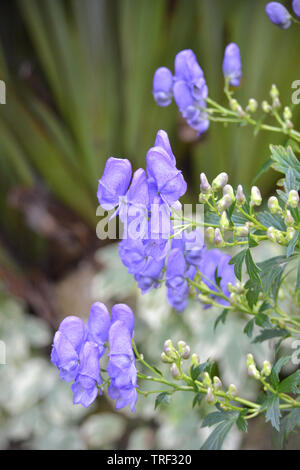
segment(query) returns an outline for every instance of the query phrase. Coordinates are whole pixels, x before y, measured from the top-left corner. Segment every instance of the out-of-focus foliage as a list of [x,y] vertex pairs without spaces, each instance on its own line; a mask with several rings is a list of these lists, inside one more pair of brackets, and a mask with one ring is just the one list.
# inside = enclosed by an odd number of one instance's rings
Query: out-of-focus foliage
[[[18,0],[11,14],[20,14],[22,19],[18,24],[26,33],[18,34],[18,41],[24,41],[21,54],[13,58],[9,55],[19,47],[12,48],[4,41],[0,58],[1,78],[7,83],[7,104],[0,107],[0,191],[1,225],[11,242],[24,243],[34,259],[42,259],[45,248],[43,237],[26,232],[20,211],[7,207],[7,195],[18,186],[30,188],[38,184],[40,194],[48,191],[93,227],[95,223],[96,192],[97,182],[109,155],[127,157],[137,165],[144,165],[146,151],[152,144],[157,130],[162,127],[168,131],[177,158],[191,189],[198,190],[198,174],[203,170],[211,178],[218,172],[227,170],[233,183],[250,183],[261,163],[266,160],[270,135],[262,133],[253,139],[253,129],[224,128],[218,124],[212,124],[209,132],[199,141],[181,121],[173,107],[161,109],[155,104],[152,95],[152,77],[156,68],[163,65],[173,68],[174,58],[177,52],[185,48],[192,48],[205,72],[211,95],[221,101],[223,82],[221,67],[225,45],[232,40],[239,44],[243,63],[243,83],[237,94],[244,106],[250,97],[261,99],[268,96],[270,86],[274,81],[281,91],[282,103],[290,104],[292,90],[290,86],[300,73],[297,57],[299,38],[297,27],[284,32],[270,23],[264,12],[264,3],[260,0],[245,1],[231,0],[125,0],[30,0]],[[273,182],[265,177],[263,181],[266,191],[270,190]],[[282,143],[284,137],[272,135],[272,143]],[[298,107],[294,107],[294,120],[297,124]]]

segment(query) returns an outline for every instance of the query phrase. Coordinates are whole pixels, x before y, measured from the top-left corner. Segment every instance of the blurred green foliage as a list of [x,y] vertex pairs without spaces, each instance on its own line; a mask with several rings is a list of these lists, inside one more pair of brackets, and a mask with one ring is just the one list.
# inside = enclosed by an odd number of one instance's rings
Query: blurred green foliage
[[[1,228],[11,242],[19,243],[28,250],[33,261],[42,257],[45,249],[43,238],[27,230],[23,217],[18,211],[7,204],[7,198],[12,189],[19,186],[32,188],[37,185],[48,190],[59,201],[94,228],[95,218],[97,182],[109,155],[128,157],[137,166],[144,166],[146,151],[153,143],[157,129],[167,129],[180,166],[189,182],[189,196],[198,192],[199,173],[204,170],[211,179],[218,172],[226,170],[230,175],[232,184],[249,184],[268,155],[268,143],[284,143],[284,137],[263,133],[253,138],[253,129],[226,127],[212,123],[210,131],[199,141],[182,122],[174,104],[167,108],[158,108],[152,97],[152,77],[156,68],[163,65],[173,68],[175,53],[185,48],[192,48],[205,72],[211,96],[223,102],[222,58],[225,45],[231,41],[237,42],[241,49],[244,79],[237,96],[245,106],[250,96],[261,100],[268,95],[270,86],[274,81],[281,91],[282,103],[290,104],[292,82],[300,77],[299,62],[297,58],[300,34],[297,27],[283,31],[271,24],[264,12],[265,1],[259,0],[84,0],[21,0],[14,2],[14,13],[22,17],[17,26],[22,32],[18,32],[19,52],[13,61],[11,55],[17,52],[4,42],[0,59],[1,78],[7,83],[7,104],[0,107],[0,190]],[[260,181],[265,192],[269,192],[274,184],[270,174]],[[299,122],[299,111],[297,106],[294,110],[295,123]]]

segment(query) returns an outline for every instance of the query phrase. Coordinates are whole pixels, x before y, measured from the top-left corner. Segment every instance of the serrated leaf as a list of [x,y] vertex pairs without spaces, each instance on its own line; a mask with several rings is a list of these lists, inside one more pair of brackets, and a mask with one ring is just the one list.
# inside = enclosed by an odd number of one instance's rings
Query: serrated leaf
[[216,329],[220,321],[221,322],[222,322],[224,325],[229,311],[228,309],[224,309],[222,312],[217,318],[214,324],[214,330]]
[[246,325],[243,331],[250,339],[252,337],[254,325],[254,318],[250,320]]
[[250,249],[247,249],[246,252],[245,257],[245,261],[247,269],[248,274],[251,280],[254,281],[261,282],[260,279],[259,273],[261,270],[254,261],[252,257]]
[[246,433],[247,431],[247,422],[241,414],[240,414],[238,418],[237,419],[236,424],[239,430]]
[[244,250],[243,250],[232,258],[231,259],[229,263],[230,265],[234,265],[234,269],[235,275],[240,282],[242,278],[242,266],[246,255],[247,249],[246,249]]
[[211,426],[219,422],[219,423],[204,443],[200,450],[217,450],[221,449],[225,439],[233,426],[236,422],[240,414],[236,412],[215,412],[217,413],[212,413],[205,418],[207,418],[207,422],[206,426]]
[[195,396],[193,400],[192,407],[194,408],[196,406],[200,406],[201,403],[205,395],[204,393],[200,392],[198,392]]
[[269,379],[272,386],[277,390],[279,383],[279,374],[283,366],[289,362],[291,358],[291,356],[283,356],[285,357],[281,357],[272,368],[271,373]]
[[156,397],[155,402],[155,409],[157,409],[157,407],[164,403],[165,404],[169,404],[169,400],[170,394],[167,392],[162,392]]
[[266,329],[261,332],[253,341],[253,343],[261,343],[267,340],[269,340],[278,337],[288,337],[289,335],[288,331],[280,328],[275,328],[273,329]]
[[280,430],[280,419],[281,415],[279,406],[280,402],[279,398],[277,395],[271,394],[273,395],[269,395],[263,405],[264,408],[266,408],[266,422],[271,422],[272,426],[278,431]]
[[210,363],[210,361],[205,361],[207,362],[202,363],[197,366],[195,366],[193,365],[190,370],[190,375],[193,381],[197,380],[200,374],[205,371],[208,367]]
[[253,308],[254,304],[255,306],[258,300],[259,294],[261,291],[261,284],[260,282],[249,279],[245,285],[246,290],[247,288],[246,298],[248,302],[250,308]]
[[299,391],[300,381],[300,370],[297,370],[296,372],[287,377],[281,382],[280,383],[278,387],[278,392],[281,393],[288,393],[299,394],[300,390]]

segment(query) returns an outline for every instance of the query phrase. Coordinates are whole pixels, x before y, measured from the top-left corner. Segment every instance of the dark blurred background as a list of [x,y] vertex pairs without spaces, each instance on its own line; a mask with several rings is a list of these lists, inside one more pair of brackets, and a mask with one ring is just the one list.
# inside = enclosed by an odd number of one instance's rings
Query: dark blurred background
[[[212,124],[208,132],[199,139],[183,122],[174,103],[168,108],[159,108],[152,98],[152,78],[157,67],[165,65],[173,69],[175,54],[185,48],[194,49],[208,83],[210,96],[221,103],[226,103],[223,93],[222,60],[225,46],[233,40],[240,46],[243,66],[243,81],[235,95],[245,107],[250,97],[261,101],[269,96],[270,84],[277,83],[283,104],[291,105],[291,83],[300,78],[299,48],[300,36],[296,26],[285,32],[271,24],[264,12],[266,2],[261,0],[11,0],[1,2],[0,27],[0,79],[6,82],[7,104],[0,106],[0,267],[1,291],[3,296],[21,303],[24,313],[40,320],[52,331],[64,315],[69,313],[83,315],[89,302],[88,289],[93,276],[104,267],[95,255],[106,243],[97,240],[95,232],[97,203],[96,192],[98,180],[109,155],[129,158],[135,167],[144,166],[147,149],[152,146],[158,129],[165,129],[169,134],[174,153],[188,183],[187,201],[196,203],[199,190],[199,173],[204,170],[211,179],[221,170],[229,173],[231,185],[243,184],[249,186],[259,168],[269,157],[269,143],[285,143],[285,137],[263,132],[253,137],[253,128],[238,128]],[[262,191],[266,196],[274,190],[275,175],[270,171],[258,181]],[[300,107],[293,110],[295,127],[300,124]]]

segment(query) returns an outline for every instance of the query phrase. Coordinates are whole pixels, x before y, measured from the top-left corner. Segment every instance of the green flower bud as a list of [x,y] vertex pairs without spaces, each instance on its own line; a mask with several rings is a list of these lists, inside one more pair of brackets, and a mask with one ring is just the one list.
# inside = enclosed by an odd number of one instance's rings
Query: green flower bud
[[270,362],[266,360],[263,363],[263,367],[261,371],[261,374],[266,377],[270,376],[272,368],[272,366]]
[[213,384],[214,390],[221,390],[222,388],[222,383],[219,377],[215,376],[213,378]]
[[293,129],[294,125],[292,122],[293,121],[287,120],[285,123],[287,129]]
[[238,116],[242,118],[245,117],[246,114],[242,107],[240,105],[238,106],[236,111]]
[[229,298],[230,304],[234,306],[238,304],[239,303],[239,299],[238,295],[234,292],[232,293],[231,293]]
[[178,345],[178,350],[180,354],[183,359],[188,359],[190,356],[190,348],[184,341],[180,341],[176,344]]
[[230,107],[233,111],[238,111],[239,106],[240,106],[237,100],[235,99],[231,99],[229,103]]
[[172,360],[171,358],[167,356],[165,352],[164,351],[161,355],[161,361],[165,363],[171,363],[173,362],[173,358]]
[[221,219],[220,217],[220,221],[219,223],[221,228],[225,230],[227,230],[230,226],[230,224],[225,211],[222,214]]
[[201,193],[199,195],[199,201],[201,204],[205,204],[208,200],[210,196],[209,194]]
[[251,189],[251,198],[250,203],[251,205],[260,206],[262,202],[262,199],[260,191],[258,187],[254,186]]
[[280,98],[274,98],[272,105],[273,108],[275,109],[279,109],[281,107],[281,103],[279,99]]
[[219,228],[216,228],[214,234],[214,239],[213,241],[215,245],[220,247],[224,246],[224,241],[221,232]]
[[287,105],[284,109],[283,114],[284,120],[287,121],[292,119],[292,114],[291,110]]
[[298,207],[299,199],[299,195],[297,191],[296,190],[292,190],[289,192],[288,199],[288,205],[293,208],[297,208]]
[[198,355],[199,354],[193,353],[191,357],[192,364],[195,368],[196,367],[200,364],[200,359]]
[[214,228],[212,227],[207,227],[205,230],[205,235],[207,239],[210,243],[213,243],[214,239]]
[[262,105],[262,108],[263,112],[267,114],[270,113],[270,112],[272,108],[270,104],[266,101],[263,101],[261,107]]
[[234,227],[234,232],[236,236],[241,237],[248,237],[249,234],[249,230],[248,225],[243,225],[245,226],[238,226]]
[[287,230],[286,238],[288,242],[292,240],[295,234],[296,230],[292,227],[288,227]]
[[234,384],[230,384],[228,390],[228,392],[227,392],[230,398],[234,398],[234,397],[238,396],[238,392],[237,388]]
[[218,201],[217,206],[217,210],[221,213],[223,212],[232,205],[233,201],[233,200],[230,195],[226,194]]
[[279,230],[277,230],[275,231],[276,241],[277,243],[283,245],[285,245],[285,237],[283,233]]
[[249,367],[251,365],[255,365],[254,359],[252,354],[250,353],[247,354],[247,359],[246,366]]
[[276,229],[274,227],[270,226],[267,231],[267,236],[269,240],[275,243],[276,243],[277,239],[276,241]]
[[172,361],[176,360],[178,357],[177,353],[174,347],[171,339],[169,339],[165,341],[163,351],[169,359],[172,359]]
[[211,379],[208,373],[209,372],[203,372],[202,377],[203,384],[208,387],[210,387],[212,383]]
[[210,305],[212,301],[212,299],[206,295],[200,294],[198,296],[199,301],[205,305]]
[[273,83],[271,87],[270,94],[271,97],[274,101],[274,99],[279,97],[279,91],[276,85],[274,84]]
[[272,215],[277,213],[279,209],[279,205],[278,200],[275,196],[271,196],[268,201],[268,207]]
[[248,367],[248,372],[249,376],[254,378],[258,380],[260,378],[260,374],[255,365],[253,364],[249,366]]
[[171,370],[171,374],[174,379],[179,380],[180,378],[180,373],[178,368],[176,364],[174,363],[173,363],[170,370]]
[[293,226],[295,222],[295,221],[289,210],[286,211],[286,216],[284,220],[285,224],[288,226]]
[[244,194],[242,185],[238,185],[236,195],[236,200],[237,204],[241,206],[246,202],[246,198]]
[[223,188],[227,183],[228,181],[228,177],[227,173],[223,172],[222,172],[214,179],[212,183],[212,187],[213,191],[219,190]]
[[231,185],[227,184],[223,187],[223,196],[228,195],[229,195],[234,202],[235,198],[235,197],[233,189]]
[[258,105],[257,101],[255,99],[251,98],[250,97],[248,104],[246,108],[246,111],[251,113],[255,113],[257,109]]
[[200,176],[200,189],[201,193],[208,194],[211,192],[211,188],[210,184],[209,184],[206,176],[205,173],[201,173]]
[[213,391],[211,387],[208,387],[207,392],[205,398],[205,400],[207,403],[212,405],[216,403],[216,401]]

